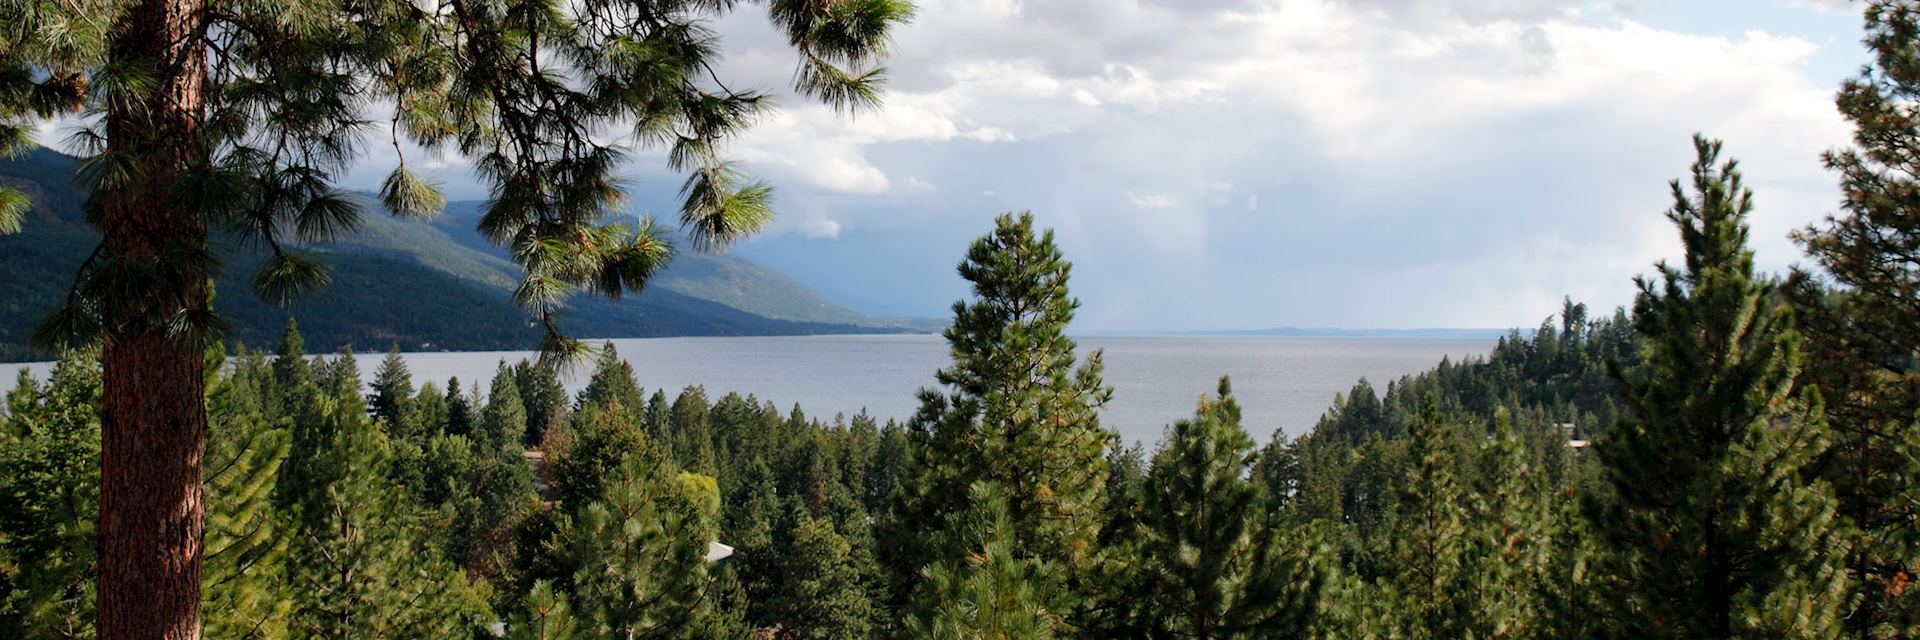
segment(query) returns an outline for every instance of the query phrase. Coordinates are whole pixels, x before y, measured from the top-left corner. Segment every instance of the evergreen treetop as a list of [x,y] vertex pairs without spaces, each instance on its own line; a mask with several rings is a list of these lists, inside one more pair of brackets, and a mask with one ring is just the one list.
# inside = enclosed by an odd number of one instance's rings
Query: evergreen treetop
[[973,299],[954,304],[954,322],[944,333],[953,362],[935,375],[945,391],[922,390],[920,409],[913,424],[921,439],[921,477],[908,482],[907,518],[926,526],[940,522],[938,514],[969,509],[970,486],[979,481],[1004,487],[1012,553],[1068,567],[1089,555],[1100,524],[1106,475],[1104,453],[1115,437],[1099,423],[1098,414],[1112,394],[1101,378],[1102,362],[1097,350],[1080,362],[1066,330],[1078,304],[1067,291],[1070,268],[1049,232],[1036,232],[1031,213],[999,215],[992,232],[974,242],[958,271],[972,286]]
[[1133,604],[1140,612],[1132,618],[1136,631],[1155,637],[1226,638],[1302,637],[1308,635],[1319,604],[1318,580],[1300,558],[1290,557],[1279,534],[1268,521],[1262,490],[1247,477],[1254,455],[1254,441],[1240,426],[1240,409],[1227,378],[1221,378],[1215,398],[1203,398],[1193,418],[1176,422],[1168,431],[1141,488],[1144,497],[1138,532],[1138,556],[1133,559],[1145,599]]
[[1721,143],[1696,136],[1697,157],[1689,183],[1673,182],[1674,205],[1666,215],[1679,229],[1686,256],[1679,268],[1661,262],[1658,280],[1641,278],[1633,318],[1643,337],[1643,367],[1637,371],[1616,367],[1628,416],[1596,445],[1612,495],[1596,501],[1600,535],[1611,548],[1606,578],[1614,581],[1610,613],[1622,636],[1755,637],[1823,637],[1837,633],[1839,604],[1845,577],[1838,564],[1839,529],[1831,489],[1812,475],[1809,464],[1828,447],[1818,392],[1793,388],[1802,359],[1790,315],[1775,299],[1772,285],[1754,276],[1746,219],[1754,204],[1734,161],[1720,162]]
[[372,386],[372,394],[369,400],[376,418],[382,421],[390,434],[400,437],[409,437],[408,425],[411,402],[416,392],[408,366],[395,345],[387,353],[376,373]]

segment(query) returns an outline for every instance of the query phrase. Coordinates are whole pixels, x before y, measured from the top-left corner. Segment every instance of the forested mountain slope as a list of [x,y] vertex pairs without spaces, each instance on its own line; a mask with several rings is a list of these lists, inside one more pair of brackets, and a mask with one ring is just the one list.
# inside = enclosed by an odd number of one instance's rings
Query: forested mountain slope
[[[319,246],[332,269],[333,286],[294,304],[304,333],[317,347],[374,349],[396,344],[407,350],[531,348],[539,334],[514,307],[508,294],[520,275],[517,267],[473,229],[481,202],[451,202],[446,213],[430,221],[405,220],[377,212],[362,217],[363,226],[347,240]],[[577,335],[608,338],[708,335],[785,335],[906,331],[901,321],[869,318],[832,302],[785,276],[732,254],[701,254],[686,248],[643,294],[616,302],[579,295],[573,302],[566,322]],[[0,268],[11,275],[0,283],[0,361],[37,358],[25,345],[34,325],[64,296],[76,270],[92,249],[99,235],[83,221],[83,195],[73,185],[75,159],[41,148],[21,158],[0,161],[0,182],[26,187],[35,205],[21,234],[0,237]],[[253,298],[243,274],[251,274],[260,256],[249,247],[226,246],[226,271],[216,280],[217,304],[228,315],[231,335],[250,345],[267,345],[285,324],[286,312]],[[361,199],[368,208],[379,207],[374,198]]]

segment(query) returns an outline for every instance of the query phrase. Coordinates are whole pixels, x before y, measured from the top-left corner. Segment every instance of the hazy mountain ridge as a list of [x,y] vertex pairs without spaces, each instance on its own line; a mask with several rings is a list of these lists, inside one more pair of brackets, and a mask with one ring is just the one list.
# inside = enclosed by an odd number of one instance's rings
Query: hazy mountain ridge
[[[739,310],[777,320],[910,328],[921,326],[918,319],[871,318],[836,303],[782,273],[727,253],[705,253],[694,250],[691,243],[680,234],[669,232],[667,237],[675,249],[675,256],[670,265],[649,283],[650,290],[670,290],[687,296],[716,302]],[[484,203],[477,201],[450,202],[444,213],[429,222],[431,228],[439,231],[453,244],[493,257],[510,274],[517,278],[518,268],[508,261],[505,250],[494,246],[478,232],[476,226]]]
[[[366,209],[361,226],[351,237],[316,246],[332,269],[333,285],[291,308],[310,344],[327,349],[351,345],[365,352],[395,344],[410,350],[529,348],[539,335],[509,298],[521,271],[474,230],[480,202],[454,202],[445,214],[429,221],[402,219],[386,214],[371,196],[356,195]],[[574,335],[611,338],[686,336],[793,335],[914,331],[925,322],[869,318],[834,303],[784,275],[736,256],[683,251],[641,294],[614,301],[584,295],[574,296],[564,313],[564,324]],[[37,149],[24,157],[0,161],[0,181],[25,187],[35,203],[22,234],[0,237],[0,266],[14,276],[0,281],[0,361],[41,358],[26,346],[33,327],[67,292],[75,272],[98,241],[98,233],[83,221],[84,196],[72,183],[76,160],[51,150]],[[243,247],[222,246],[227,268],[216,277],[216,305],[226,315],[230,335],[249,346],[267,345],[283,326],[288,312],[260,302],[249,293],[249,279],[262,256]]]

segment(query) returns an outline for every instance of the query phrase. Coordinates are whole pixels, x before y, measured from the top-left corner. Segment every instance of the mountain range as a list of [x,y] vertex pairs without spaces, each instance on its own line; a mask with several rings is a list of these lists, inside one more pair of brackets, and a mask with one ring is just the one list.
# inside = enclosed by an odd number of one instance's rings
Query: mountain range
[[[215,307],[224,315],[231,338],[254,347],[270,344],[292,314],[313,350],[351,347],[361,350],[454,350],[527,349],[536,344],[540,332],[509,298],[521,272],[502,249],[494,246],[475,230],[482,202],[450,202],[442,215],[424,221],[389,216],[371,195],[355,194],[362,206],[361,227],[347,238],[311,247],[324,255],[334,281],[327,288],[284,309],[261,302],[249,293],[248,281],[262,257],[257,251],[216,242],[226,268],[215,279]],[[938,330],[942,322],[931,319],[869,317],[836,303],[783,274],[736,255],[683,250],[641,292],[618,301],[582,294],[569,301],[562,325],[575,336],[605,338],[926,332]],[[21,233],[0,237],[0,267],[9,276],[0,279],[0,362],[41,358],[26,345],[34,325],[66,295],[76,271],[96,245],[100,234],[82,218],[84,195],[73,185],[78,160],[45,148],[0,162],[0,182],[24,188],[34,203]]]

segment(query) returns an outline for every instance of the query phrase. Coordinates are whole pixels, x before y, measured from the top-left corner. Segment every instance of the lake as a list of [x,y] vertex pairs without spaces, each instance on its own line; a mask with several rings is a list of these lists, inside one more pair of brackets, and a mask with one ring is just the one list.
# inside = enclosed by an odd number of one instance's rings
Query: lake
[[[1200,395],[1214,390],[1219,375],[1230,375],[1243,411],[1244,425],[1262,443],[1278,428],[1293,436],[1309,430],[1335,398],[1364,376],[1383,390],[1387,381],[1431,368],[1444,357],[1484,356],[1493,347],[1494,339],[1325,338],[1296,337],[1080,337],[1080,350],[1104,350],[1107,382],[1116,389],[1103,421],[1129,442],[1156,443],[1166,424],[1191,414]],[[711,399],[733,390],[775,403],[784,411],[799,402],[809,416],[830,420],[837,413],[852,415],[864,409],[881,420],[910,417],[916,408],[915,390],[934,384],[933,373],[948,363],[946,344],[936,335],[625,339],[612,341],[648,392],[665,387],[670,397],[689,384],[705,385]],[[514,361],[534,355],[528,351],[506,352],[434,352],[405,354],[416,384],[459,376],[464,387],[490,378],[501,358]],[[369,382],[383,355],[376,353],[357,356]],[[583,386],[588,372],[582,371],[565,380],[574,391]],[[0,376],[0,392],[13,387],[14,375]],[[20,365],[43,377],[47,364]]]

